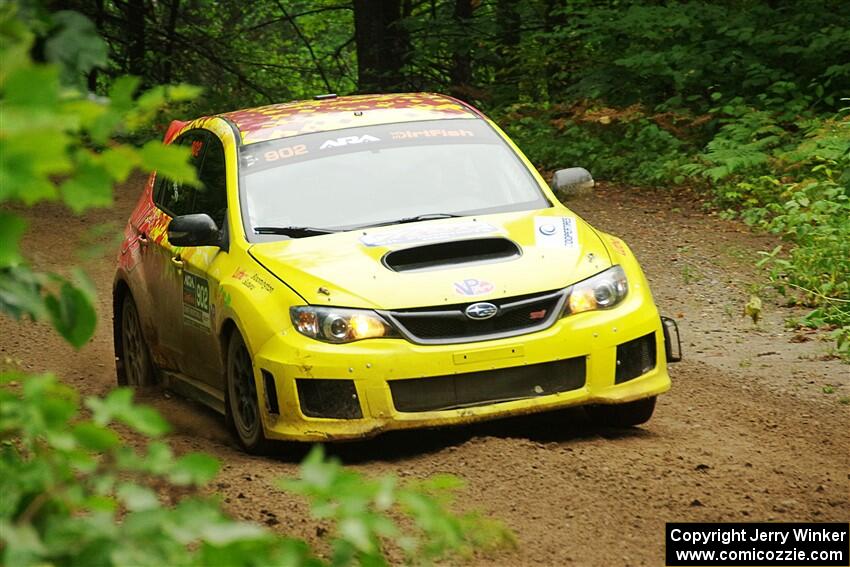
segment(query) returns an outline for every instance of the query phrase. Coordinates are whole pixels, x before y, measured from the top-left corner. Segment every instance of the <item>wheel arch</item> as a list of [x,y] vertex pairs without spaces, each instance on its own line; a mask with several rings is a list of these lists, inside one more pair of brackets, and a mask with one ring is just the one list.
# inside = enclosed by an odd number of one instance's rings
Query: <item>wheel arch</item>
[[124,300],[127,296],[132,297],[132,293],[128,284],[123,278],[117,278],[113,287],[112,298],[113,316],[112,320],[113,330],[113,338],[114,354],[116,370],[116,376],[119,384],[126,384],[126,375],[123,360],[123,344],[121,339],[123,310],[122,308]]
[[[231,337],[234,331],[242,333],[233,317],[227,317],[222,323],[218,338],[223,360],[221,361],[226,365],[226,360],[228,345]],[[244,333],[243,338],[244,340]]]

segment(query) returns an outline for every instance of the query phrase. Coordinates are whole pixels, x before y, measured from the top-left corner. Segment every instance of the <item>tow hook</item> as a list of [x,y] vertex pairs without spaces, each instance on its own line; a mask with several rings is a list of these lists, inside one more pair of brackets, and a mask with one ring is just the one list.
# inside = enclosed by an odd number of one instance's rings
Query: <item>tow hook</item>
[[677,323],[674,319],[665,316],[661,316],[662,328],[663,328],[666,357],[667,362],[678,362],[682,360],[682,353],[680,336]]

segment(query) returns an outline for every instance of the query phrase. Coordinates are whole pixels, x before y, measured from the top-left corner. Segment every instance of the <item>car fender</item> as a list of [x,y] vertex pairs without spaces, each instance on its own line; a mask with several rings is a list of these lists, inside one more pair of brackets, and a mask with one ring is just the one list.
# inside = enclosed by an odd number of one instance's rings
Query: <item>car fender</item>
[[230,320],[242,335],[251,353],[257,353],[269,339],[291,327],[289,312],[289,306],[306,303],[300,296],[251,258],[247,253],[234,261],[212,295],[213,303],[218,314],[215,323],[216,333],[224,341]]

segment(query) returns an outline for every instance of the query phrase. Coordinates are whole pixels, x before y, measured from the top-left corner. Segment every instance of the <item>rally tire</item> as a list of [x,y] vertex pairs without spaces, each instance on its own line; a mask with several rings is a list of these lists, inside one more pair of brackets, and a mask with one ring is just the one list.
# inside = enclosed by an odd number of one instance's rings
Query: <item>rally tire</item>
[[148,347],[143,334],[138,309],[131,295],[128,293],[123,296],[121,311],[120,339],[121,343],[121,369],[118,373],[118,385],[123,386],[144,387],[156,384],[155,371]]
[[253,365],[250,353],[239,331],[234,329],[228,341],[226,364],[226,395],[227,419],[240,445],[249,453],[258,454],[266,453],[271,447],[271,443],[267,440],[264,434],[254,375]]
[[655,396],[626,403],[606,405],[593,405],[585,407],[591,420],[600,425],[621,428],[635,426],[645,423],[652,417],[656,402],[656,397]]

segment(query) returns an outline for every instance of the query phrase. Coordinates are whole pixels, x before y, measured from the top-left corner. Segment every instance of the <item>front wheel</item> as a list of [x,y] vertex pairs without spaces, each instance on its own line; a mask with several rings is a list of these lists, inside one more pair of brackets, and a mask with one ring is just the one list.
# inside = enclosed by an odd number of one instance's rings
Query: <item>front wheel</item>
[[251,453],[261,453],[266,451],[270,444],[264,435],[251,356],[245,343],[238,330],[234,330],[228,344],[226,369],[227,387],[227,401],[229,418],[238,439],[243,448]]
[[586,410],[591,420],[600,425],[615,427],[627,427],[639,425],[648,421],[653,414],[656,402],[656,397],[655,396],[621,404],[601,405],[595,405],[587,406]]
[[153,364],[142,331],[139,313],[131,294],[127,293],[123,298],[121,310],[120,338],[121,354],[121,366],[118,373],[118,383],[122,386],[127,385],[137,387],[149,386],[155,383],[155,376]]

